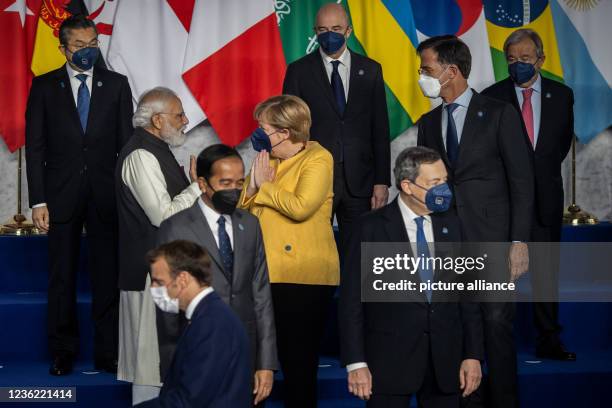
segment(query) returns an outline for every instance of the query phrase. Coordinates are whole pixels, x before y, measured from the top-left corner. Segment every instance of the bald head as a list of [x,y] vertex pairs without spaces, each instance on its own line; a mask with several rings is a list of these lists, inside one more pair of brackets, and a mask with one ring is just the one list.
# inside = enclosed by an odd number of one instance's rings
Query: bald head
[[349,21],[348,16],[344,7],[339,4],[335,3],[327,3],[320,8],[317,13],[316,20],[316,27],[322,26],[331,27],[335,25],[340,25],[345,28],[349,26]]

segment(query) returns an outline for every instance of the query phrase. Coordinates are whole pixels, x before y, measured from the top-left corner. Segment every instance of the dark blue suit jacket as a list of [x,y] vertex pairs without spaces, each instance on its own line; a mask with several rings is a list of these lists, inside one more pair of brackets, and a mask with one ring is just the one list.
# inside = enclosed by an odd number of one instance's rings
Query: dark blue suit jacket
[[252,406],[249,345],[245,329],[238,318],[216,293],[212,292],[203,299],[196,308],[188,325],[180,338],[173,360],[158,398],[139,404],[138,407],[219,407],[236,408]]

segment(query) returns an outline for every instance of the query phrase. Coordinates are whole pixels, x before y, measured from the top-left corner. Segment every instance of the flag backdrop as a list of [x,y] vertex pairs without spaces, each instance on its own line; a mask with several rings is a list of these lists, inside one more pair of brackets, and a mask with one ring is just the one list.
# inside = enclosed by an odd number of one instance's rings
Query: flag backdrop
[[[0,29],[6,38],[16,39],[0,45],[8,62],[0,70],[2,83],[9,85],[0,102],[0,132],[12,152],[23,144],[25,102],[32,72],[37,75],[59,67],[65,61],[58,50],[57,28],[63,19],[77,11],[86,14],[88,10],[100,33],[102,53],[110,68],[128,75],[136,100],[148,88],[162,84],[174,89],[181,97],[192,128],[207,117],[222,141],[234,145],[245,139],[256,125],[251,115],[256,102],[280,92],[286,65],[317,48],[313,27],[317,9],[329,0],[57,0],[0,0]],[[612,124],[612,55],[607,44],[612,36],[612,0],[339,0],[349,13],[353,28],[348,47],[377,61],[383,66],[392,139],[402,133],[431,108],[430,101],[422,96],[417,83],[419,61],[415,51],[419,41],[439,34],[456,34],[470,46],[473,56],[470,84],[478,90],[508,75],[503,50],[503,42],[513,30],[522,27],[533,28],[543,39],[546,57],[542,75],[569,84],[575,90],[576,132],[583,143]]]

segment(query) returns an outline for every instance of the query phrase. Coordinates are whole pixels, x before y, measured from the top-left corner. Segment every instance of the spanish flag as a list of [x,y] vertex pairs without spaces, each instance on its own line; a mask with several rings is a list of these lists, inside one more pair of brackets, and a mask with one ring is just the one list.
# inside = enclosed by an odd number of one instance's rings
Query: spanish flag
[[64,55],[58,50],[59,42],[58,36],[59,28],[63,21],[69,17],[76,14],[81,14],[88,15],[87,10],[82,0],[42,0],[39,16],[36,29],[35,40],[31,66],[32,72],[36,76],[49,72],[58,68],[66,62]]

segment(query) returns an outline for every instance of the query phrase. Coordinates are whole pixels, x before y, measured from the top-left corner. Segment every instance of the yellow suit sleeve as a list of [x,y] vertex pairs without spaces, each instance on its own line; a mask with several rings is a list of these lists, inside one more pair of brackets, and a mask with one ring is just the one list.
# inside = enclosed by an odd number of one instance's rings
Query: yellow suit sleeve
[[333,162],[330,154],[320,154],[307,161],[300,171],[297,177],[299,177],[295,191],[291,192],[274,183],[270,182],[264,183],[260,188],[258,193],[254,198],[253,202],[256,204],[271,207],[287,217],[299,222],[307,219],[313,215],[323,204],[327,198],[333,179]]

